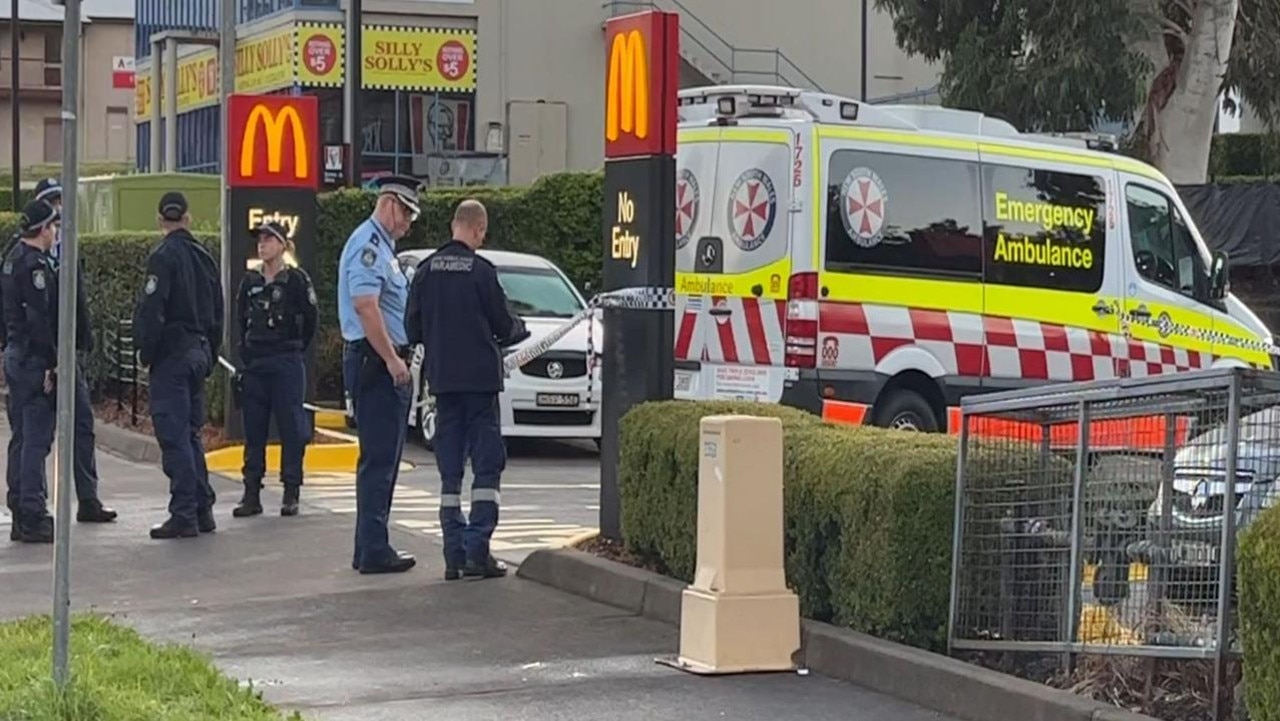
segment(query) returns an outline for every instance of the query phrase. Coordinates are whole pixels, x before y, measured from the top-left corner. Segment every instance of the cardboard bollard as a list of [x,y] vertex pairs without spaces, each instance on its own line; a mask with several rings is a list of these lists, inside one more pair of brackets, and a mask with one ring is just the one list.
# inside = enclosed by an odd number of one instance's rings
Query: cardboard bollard
[[800,645],[799,598],[785,586],[782,464],[783,434],[779,419],[729,415],[704,417],[701,421],[698,504],[697,568],[694,582],[683,592],[678,667],[696,674],[721,674],[793,670]]

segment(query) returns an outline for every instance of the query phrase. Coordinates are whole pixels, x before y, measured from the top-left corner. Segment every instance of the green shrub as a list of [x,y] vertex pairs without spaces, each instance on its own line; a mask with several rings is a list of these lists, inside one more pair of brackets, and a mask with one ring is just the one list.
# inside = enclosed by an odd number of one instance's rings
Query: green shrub
[[1244,667],[1247,704],[1252,721],[1280,721],[1280,506],[1261,514],[1242,534],[1239,547],[1238,572],[1240,634],[1244,649]]
[[1238,133],[1228,133],[1214,136],[1211,151],[1209,173],[1211,178],[1216,179],[1221,176],[1272,176],[1280,174],[1280,134]]
[[833,426],[803,411],[770,404],[668,401],[637,406],[621,422],[619,483],[622,502],[622,531],[627,550],[682,580],[691,580],[696,560],[696,516],[699,421],[703,416],[730,413],[779,417],[784,425],[785,550],[788,582],[800,598],[802,615],[932,650],[944,647],[948,609],[956,449],[954,437],[901,432],[863,426]]

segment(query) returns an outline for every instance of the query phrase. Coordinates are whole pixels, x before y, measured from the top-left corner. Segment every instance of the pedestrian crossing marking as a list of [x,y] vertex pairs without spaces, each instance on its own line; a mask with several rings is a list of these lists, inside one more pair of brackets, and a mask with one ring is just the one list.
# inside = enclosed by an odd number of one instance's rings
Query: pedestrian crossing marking
[[[546,507],[526,503],[501,506],[499,523],[491,541],[491,549],[496,553],[534,550],[563,547],[569,539],[597,529],[546,518]],[[439,539],[443,537],[439,521],[439,496],[437,492],[410,485],[401,479],[394,492],[390,522],[400,528]],[[347,472],[307,472],[303,489],[303,501],[335,514],[354,515],[356,511],[356,474]],[[502,485],[502,491],[597,490],[599,484],[551,483],[512,483]],[[463,512],[470,507],[470,489],[463,489]]]

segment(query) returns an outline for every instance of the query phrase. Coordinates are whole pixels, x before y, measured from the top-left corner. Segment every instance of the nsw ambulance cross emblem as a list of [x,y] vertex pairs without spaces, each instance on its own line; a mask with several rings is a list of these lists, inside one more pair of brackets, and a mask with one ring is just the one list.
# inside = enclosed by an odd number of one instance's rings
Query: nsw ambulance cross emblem
[[700,207],[700,190],[696,177],[688,168],[681,170],[677,180],[676,191],[676,249],[682,248],[687,245],[697,221]]
[[757,168],[751,168],[742,173],[733,184],[729,196],[728,218],[730,234],[734,243],[744,251],[753,251],[765,243],[769,236],[776,217],[777,197],[771,178],[763,171]]
[[864,248],[870,248],[880,243],[883,238],[887,196],[887,190],[882,180],[872,169],[865,167],[856,167],[848,174],[841,187],[842,195],[841,218],[846,231],[855,244]]

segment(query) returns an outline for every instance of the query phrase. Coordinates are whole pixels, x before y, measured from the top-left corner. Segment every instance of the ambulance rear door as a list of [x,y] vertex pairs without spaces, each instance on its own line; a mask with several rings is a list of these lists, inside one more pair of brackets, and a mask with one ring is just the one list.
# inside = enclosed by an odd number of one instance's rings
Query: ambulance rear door
[[743,121],[743,125],[680,130],[677,160],[677,261],[676,265],[675,390],[676,398],[713,398],[778,402],[784,389],[784,328],[788,279],[791,271],[793,134],[790,124]]

